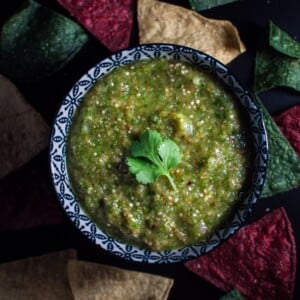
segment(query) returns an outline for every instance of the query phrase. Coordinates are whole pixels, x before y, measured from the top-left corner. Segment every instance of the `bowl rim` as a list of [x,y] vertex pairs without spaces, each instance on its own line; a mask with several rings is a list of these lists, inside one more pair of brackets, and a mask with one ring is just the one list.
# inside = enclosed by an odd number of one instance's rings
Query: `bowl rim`
[[[261,193],[266,176],[268,156],[268,141],[264,121],[256,100],[231,71],[223,64],[211,56],[195,49],[181,45],[162,43],[153,43],[151,44],[142,44],[119,51],[101,60],[80,77],[63,99],[54,118],[50,136],[49,159],[50,171],[55,192],[62,208],[74,225],[95,244],[115,255],[131,261],[150,263],[172,263],[186,261],[204,255],[223,243],[242,227],[251,212]],[[95,84],[99,78],[122,65],[145,59],[154,59],[164,57],[177,60],[186,61],[207,70],[224,82],[239,100],[247,111],[250,118],[251,131],[255,146],[254,168],[251,186],[248,195],[236,208],[231,218],[215,234],[203,241],[196,244],[172,250],[156,251],[140,248],[119,241],[102,231],[89,217],[81,206],[72,190],[69,179],[66,160],[66,146],[69,128],[72,122],[72,117],[86,94]]]

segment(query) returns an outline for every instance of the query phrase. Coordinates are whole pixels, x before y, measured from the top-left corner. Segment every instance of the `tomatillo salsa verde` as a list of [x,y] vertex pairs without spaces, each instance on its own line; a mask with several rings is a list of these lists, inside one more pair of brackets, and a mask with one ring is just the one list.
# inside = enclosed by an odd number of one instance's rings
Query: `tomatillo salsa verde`
[[[240,105],[230,92],[222,84],[205,72],[190,64],[166,59],[150,59],[123,66],[100,78],[96,84],[86,95],[75,115],[69,133],[67,152],[67,165],[73,189],[82,206],[94,222],[105,232],[124,242],[153,250],[175,249],[202,241],[217,230],[228,217],[243,195],[249,171],[250,159],[250,145],[242,115]],[[151,184],[140,184],[129,170],[126,162],[129,156],[132,143],[137,140],[145,130],[153,130],[159,132],[162,137],[174,141],[180,149],[181,161],[170,172],[177,189],[172,188],[166,176],[161,176]]]

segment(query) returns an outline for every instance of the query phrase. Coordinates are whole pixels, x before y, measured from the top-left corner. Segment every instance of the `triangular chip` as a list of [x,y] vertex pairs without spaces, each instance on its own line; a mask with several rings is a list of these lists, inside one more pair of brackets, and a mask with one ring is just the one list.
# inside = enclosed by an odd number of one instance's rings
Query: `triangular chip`
[[111,51],[114,52],[124,48],[128,47],[133,23],[133,0],[57,0],[60,4],[92,34],[105,46]]
[[288,191],[297,187],[300,185],[300,158],[287,140],[274,121],[263,104],[257,96],[256,98],[257,102],[264,120],[268,137],[268,161],[267,174],[261,195],[261,197],[270,197],[276,194]]
[[60,69],[69,61],[70,61],[86,42],[88,37],[84,30],[76,23],[62,15],[36,2],[31,0],[28,6],[10,18],[4,25],[1,31],[0,52],[0,72],[8,77],[12,80],[21,84],[38,81],[52,74]]
[[51,183],[45,161],[47,161],[47,153],[42,153],[25,165],[14,172],[8,175],[0,181],[0,208],[0,231],[8,231],[23,230],[43,225],[55,224],[59,224],[63,223],[64,219],[63,211],[52,188]]
[[70,260],[68,267],[68,271],[70,283],[75,300],[98,300],[102,299],[119,300],[131,299],[140,300],[149,299],[154,300],[159,299],[163,300],[168,298],[169,292],[173,284],[173,280],[162,276],[122,269],[106,265],[96,263],[73,260]]
[[257,51],[255,61],[255,70],[254,91],[258,93],[279,87],[285,87],[293,89],[300,92],[300,59],[290,57],[278,52],[272,48],[268,47]]
[[213,7],[221,6],[233,2],[239,1],[237,0],[189,0],[192,9],[198,11],[214,8]]
[[293,295],[296,269],[296,253],[295,240],[290,221],[284,209],[285,208],[278,208],[263,217],[257,221],[240,229],[235,235],[213,251],[202,257],[186,262],[185,266],[199,276],[223,290],[227,292],[235,288],[247,299],[262,300],[292,299]]
[[220,298],[219,300],[245,300],[245,298],[240,294],[238,290],[234,289],[228,293]]
[[300,58],[300,43],[298,42],[290,36],[284,31],[273,23],[274,22],[270,22],[269,25],[269,45],[278,51],[288,56],[296,58]]
[[15,85],[2,75],[0,75],[0,118],[1,122],[0,141],[0,178],[4,177],[8,173],[25,164],[47,146],[49,142],[49,137],[50,129],[39,113],[32,108],[25,100],[18,90]]
[[171,43],[191,47],[206,53],[214,57],[218,60],[225,64],[231,61],[246,50],[244,45],[240,38],[237,30],[230,21],[222,20],[216,20],[207,18],[191,10],[178,6],[154,0],[138,0],[138,15],[139,37],[140,43]]
[[[300,90],[300,47],[300,43],[295,40],[284,31],[274,24],[275,23],[270,22],[269,27],[269,34],[267,42],[270,45],[267,47],[263,47],[256,52],[255,67],[254,89],[256,93],[272,89],[278,87],[286,87],[291,88],[299,92]],[[263,35],[262,41],[263,45],[266,41],[263,40],[264,36]]]
[[273,118],[283,133],[284,135],[293,147],[298,154],[299,157],[300,155],[300,105],[296,105],[289,108],[274,116],[273,117]]
[[33,257],[6,263],[0,265],[0,290],[1,300],[30,300],[34,299],[53,300],[63,299],[64,300],[72,300],[73,298],[68,280],[67,271],[67,263],[69,259],[76,259],[76,252],[73,250],[65,250],[36,257]]

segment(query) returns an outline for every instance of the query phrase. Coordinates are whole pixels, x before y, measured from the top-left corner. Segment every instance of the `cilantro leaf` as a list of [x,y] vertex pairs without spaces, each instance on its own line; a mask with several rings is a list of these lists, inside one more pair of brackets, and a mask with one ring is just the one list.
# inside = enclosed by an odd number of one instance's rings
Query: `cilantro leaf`
[[140,141],[135,141],[132,146],[130,150],[133,157],[144,157],[150,160],[150,161],[155,160],[156,156],[156,153],[158,148],[162,142],[162,138],[160,134],[156,131],[146,130],[140,137]]
[[181,157],[178,145],[170,139],[163,139],[158,131],[148,130],[140,135],[140,140],[133,143],[130,150],[132,157],[127,158],[127,164],[129,168],[129,171],[135,175],[138,182],[145,184],[154,182],[159,176],[166,176],[173,189],[176,190],[176,186],[170,173],[170,169],[176,166],[180,161]]
[[127,163],[130,172],[136,175],[136,179],[141,183],[145,184],[153,182],[160,175],[158,174],[157,174],[155,166],[146,160],[145,159],[135,158],[128,158]]
[[175,143],[171,140],[166,140],[159,146],[158,151],[159,155],[162,160],[162,162],[166,169],[170,169],[176,166],[180,161],[180,150],[176,143]]

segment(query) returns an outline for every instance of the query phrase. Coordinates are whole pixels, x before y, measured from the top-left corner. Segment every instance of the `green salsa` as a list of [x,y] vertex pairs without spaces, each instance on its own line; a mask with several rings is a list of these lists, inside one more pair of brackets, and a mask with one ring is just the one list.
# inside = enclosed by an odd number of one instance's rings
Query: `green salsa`
[[[72,187],[84,210],[102,230],[122,241],[153,250],[174,249],[200,242],[215,232],[227,219],[243,196],[249,172],[250,160],[250,144],[239,103],[225,87],[212,76],[190,64],[166,59],[150,59],[123,66],[102,77],[86,95],[75,115],[69,133],[67,148],[67,165]],[[146,130],[156,130],[165,138],[172,139],[180,148],[181,162],[170,171],[177,188],[173,190],[163,175],[151,184],[140,184],[129,171],[126,162],[131,145]]]

